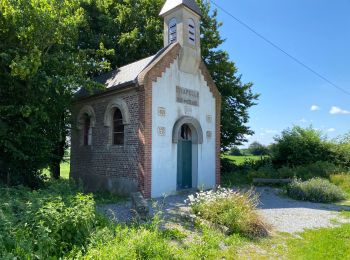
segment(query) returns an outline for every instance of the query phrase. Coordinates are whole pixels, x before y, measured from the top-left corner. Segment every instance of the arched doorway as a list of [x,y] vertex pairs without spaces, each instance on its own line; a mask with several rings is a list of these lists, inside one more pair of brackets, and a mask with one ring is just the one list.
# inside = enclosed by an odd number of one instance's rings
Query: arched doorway
[[177,143],[177,190],[192,188],[193,187],[197,187],[198,177],[198,145],[203,143],[203,133],[199,121],[192,117],[184,116],[177,120],[175,124],[173,130],[173,143]]
[[177,149],[177,189],[185,189],[192,188],[192,133],[191,129],[188,124],[183,124],[180,129],[180,135],[178,140]]

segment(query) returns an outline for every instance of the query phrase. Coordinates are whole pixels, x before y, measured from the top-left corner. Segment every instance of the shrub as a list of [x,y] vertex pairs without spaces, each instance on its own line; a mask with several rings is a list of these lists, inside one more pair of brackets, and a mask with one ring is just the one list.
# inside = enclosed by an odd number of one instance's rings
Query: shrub
[[242,156],[242,154],[239,148],[235,146],[233,147],[229,150],[229,154],[233,156]]
[[284,166],[278,169],[273,168],[271,165],[267,165],[259,168],[260,169],[250,171],[248,175],[249,179],[256,178],[277,178],[275,179],[282,178],[280,179],[287,178],[296,178],[306,180],[316,177],[327,178],[334,174],[340,173],[345,170],[340,167],[334,164],[329,162],[325,162],[319,161],[321,162],[310,163],[310,164],[293,167]]
[[333,184],[328,181],[329,180],[318,178],[314,178],[307,181],[303,182],[299,180],[295,180],[290,184],[288,185],[287,189],[287,193],[290,197],[298,200],[302,200],[314,202],[320,202],[327,203],[340,201],[345,199],[346,195],[340,188]]
[[267,166],[263,166],[256,170],[253,170],[249,171],[248,177],[251,181],[254,178],[271,178],[275,179],[280,178],[280,177],[277,170],[272,167],[273,166],[265,165]]
[[224,173],[228,173],[233,172],[237,170],[238,170],[238,166],[231,160],[227,158],[223,157],[220,158],[221,162],[221,172]]
[[342,167],[350,169],[350,133],[340,137],[332,142],[331,146],[332,156],[331,161],[338,165],[342,166]]
[[195,195],[190,195],[187,200],[193,212],[199,217],[212,223],[225,226],[229,229],[229,233],[239,233],[251,237],[267,236],[268,232],[267,227],[260,218],[255,209],[258,202],[258,197],[251,191],[244,193],[236,192],[229,189],[221,188],[215,191],[212,191],[200,192]]
[[99,217],[95,214],[95,204],[92,195],[86,195],[79,193],[79,191],[72,183],[60,181],[53,183],[44,189],[34,191],[23,187],[16,187],[10,188],[4,187],[0,187],[0,259],[15,258],[23,259],[40,258],[45,259],[62,257],[71,251],[83,248],[87,245],[90,235],[98,228],[100,221]]
[[254,155],[258,156],[261,155],[265,155],[269,154],[269,149],[265,146],[257,142],[254,142],[250,144],[248,149],[251,154]]
[[289,167],[303,165],[317,162],[318,161],[330,161],[332,153],[331,148],[331,144],[323,137],[321,132],[310,127],[308,128],[303,128],[296,126],[291,129],[287,129],[282,132],[281,136],[275,138],[275,144],[273,144],[271,148],[271,152],[273,163],[276,167],[289,166]]

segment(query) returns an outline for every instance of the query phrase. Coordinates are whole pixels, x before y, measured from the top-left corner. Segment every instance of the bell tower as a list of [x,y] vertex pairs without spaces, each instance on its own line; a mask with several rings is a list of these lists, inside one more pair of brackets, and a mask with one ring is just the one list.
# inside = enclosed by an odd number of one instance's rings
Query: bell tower
[[182,46],[179,61],[179,66],[180,70],[187,73],[196,74],[198,70],[201,59],[200,38],[200,26],[201,10],[194,0],[167,0],[164,5],[159,15],[164,18],[164,47],[172,43],[177,42]]

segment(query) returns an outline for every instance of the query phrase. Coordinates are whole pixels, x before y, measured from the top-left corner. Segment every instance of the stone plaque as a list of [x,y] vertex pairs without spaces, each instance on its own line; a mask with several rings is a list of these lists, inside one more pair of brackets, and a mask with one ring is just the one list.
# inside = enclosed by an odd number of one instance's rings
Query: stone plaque
[[199,92],[194,90],[189,89],[176,86],[176,100],[178,103],[182,103],[195,106],[199,106]]
[[166,109],[163,107],[158,107],[158,115],[164,117],[166,116]]
[[158,127],[158,135],[161,136],[165,136],[166,134],[166,128],[164,127]]
[[207,115],[206,118],[207,123],[212,123],[212,116],[211,115]]

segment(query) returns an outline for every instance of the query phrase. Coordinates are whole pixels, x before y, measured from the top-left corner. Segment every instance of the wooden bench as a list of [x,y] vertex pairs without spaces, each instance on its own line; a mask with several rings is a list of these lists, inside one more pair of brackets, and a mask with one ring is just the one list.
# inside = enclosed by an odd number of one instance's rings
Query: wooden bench
[[292,179],[273,179],[257,178],[253,178],[253,183],[255,184],[259,183],[274,184],[286,184],[292,182]]

